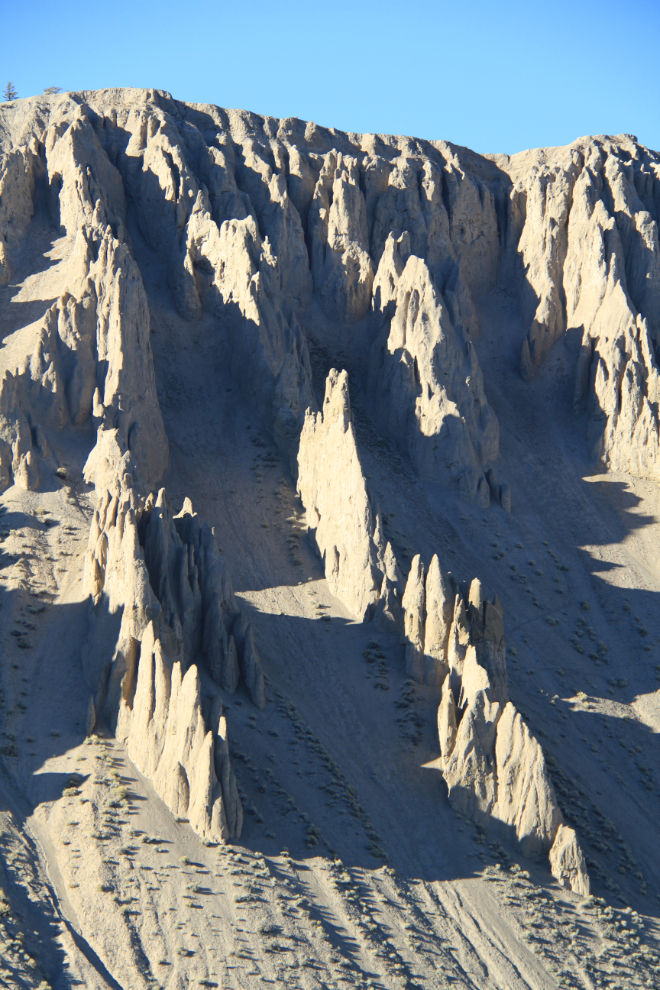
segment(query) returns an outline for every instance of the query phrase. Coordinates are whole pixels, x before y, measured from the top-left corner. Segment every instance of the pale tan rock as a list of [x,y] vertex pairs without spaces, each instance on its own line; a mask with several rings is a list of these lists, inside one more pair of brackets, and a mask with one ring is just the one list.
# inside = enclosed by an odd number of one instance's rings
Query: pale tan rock
[[139,769],[153,780],[154,787],[174,814],[187,816],[198,834],[222,842],[230,836],[222,807],[222,792],[215,773],[213,733],[207,729],[202,712],[198,668],[193,665],[182,679],[180,662],[175,662],[169,671],[151,626],[143,638],[135,695],[123,701],[118,723],[118,736],[126,739],[130,757]]
[[5,285],[10,282],[12,275],[12,254],[17,251],[34,211],[33,201],[34,189],[34,164],[37,159],[36,148],[23,145],[9,151],[0,163],[0,230],[4,231],[0,243],[0,285]]
[[216,775],[222,789],[223,805],[228,831],[231,836],[241,836],[243,824],[243,809],[239,794],[235,775],[232,769],[229,750],[227,722],[225,717],[222,713],[222,705],[219,697],[214,704],[210,720],[215,739],[214,762]]
[[326,578],[332,592],[361,620],[373,615],[384,577],[378,561],[384,549],[376,544],[376,516],[369,497],[357,447],[350,406],[347,373],[332,369],[327,378],[323,410],[317,414],[308,409],[301,435],[298,456],[298,491],[306,512],[307,523],[314,536],[324,562]]
[[448,638],[447,653],[447,664],[452,677],[452,686],[457,696],[459,692],[465,657],[470,641],[470,634],[465,603],[460,595],[456,595],[454,603],[453,616]]
[[588,885],[588,877],[577,839],[573,832],[557,842],[558,833],[565,827],[547,769],[542,748],[508,698],[503,632],[503,610],[498,598],[484,601],[481,583],[475,578],[469,587],[467,607],[461,595],[456,596],[448,653],[448,672],[444,680],[437,716],[440,757],[437,766],[442,769],[451,803],[456,809],[480,823],[496,826],[502,836],[517,841],[524,855],[533,858],[550,854],[553,874],[575,890]]
[[521,374],[529,379],[549,349],[565,333],[583,338],[576,371],[575,403],[579,413],[587,406],[590,417],[589,435],[594,456],[611,469],[654,478],[658,476],[658,425],[656,407],[659,384],[654,344],[659,327],[660,257],[653,193],[658,177],[653,157],[630,136],[582,138],[567,147],[524,152],[499,163],[512,176],[511,212],[525,266],[525,283],[520,293],[531,328],[521,350]]
[[[24,360],[12,366],[0,385],[4,423],[0,423],[0,438],[15,443],[24,416],[59,430],[69,423],[80,427],[92,415],[94,390],[99,388],[100,429],[114,433],[121,455],[131,452],[137,477],[148,486],[164,472],[168,456],[167,443],[157,399],[149,337],[149,310],[139,270],[124,241],[124,197],[122,180],[100,144],[86,116],[71,102],[67,108],[72,116],[69,126],[54,126],[30,141],[30,151],[21,150],[0,163],[0,186],[10,180],[1,208],[11,221],[12,237],[23,233],[33,210],[26,199],[34,190],[33,168],[48,172],[59,222],[68,234],[70,249],[62,270],[63,292],[44,316],[35,342],[27,331],[20,331],[24,339]],[[27,474],[39,475],[36,460],[28,470],[15,453],[14,473],[23,485]],[[95,468],[100,458],[91,458],[86,477],[106,488],[110,478],[102,473],[95,480]],[[0,275],[7,268],[0,258]],[[12,238],[5,242],[11,252]]]
[[373,285],[373,303],[375,311],[384,314],[396,304],[399,282],[411,252],[410,233],[406,231],[389,233],[383,248]]
[[340,153],[331,152],[325,159],[314,193],[309,216],[309,229],[312,246],[312,272],[315,285],[328,315],[349,323],[359,321],[369,310],[374,274],[370,256],[366,204],[360,188],[360,172],[357,159]]
[[426,619],[424,634],[424,682],[431,685],[438,685],[444,681],[447,670],[447,652],[453,614],[453,594],[446,576],[441,569],[436,553],[432,559],[427,573],[425,591]]
[[469,636],[476,649],[478,662],[487,670],[493,695],[503,706],[508,700],[508,687],[506,667],[506,645],[504,639],[503,609],[496,595],[492,604],[489,599],[482,601],[482,591],[480,583],[475,579],[471,584],[466,618],[469,625]]
[[39,475],[36,456],[33,450],[30,450],[20,456],[17,468],[14,474],[14,481],[17,486],[26,490],[36,490],[39,486]]
[[483,500],[484,489],[482,485],[483,474],[498,456],[499,426],[485,396],[482,376],[475,351],[462,326],[450,313],[424,260],[411,254],[400,274],[400,245],[388,242],[376,276],[379,305],[393,308],[392,320],[385,319],[385,325],[372,349],[369,376],[371,396],[379,419],[410,456],[419,474],[440,481],[461,480],[461,488],[468,497]]
[[456,734],[454,747],[444,761],[444,777],[448,787],[449,798],[453,807],[477,821],[485,821],[490,815],[497,798],[497,786],[494,757],[497,722],[501,713],[500,703],[491,700],[487,672],[477,664],[475,647],[469,647],[466,652],[461,683],[461,691],[457,707],[462,713]]
[[[219,610],[218,594],[224,594],[237,615],[229,585],[220,581],[211,531],[198,523],[188,499],[179,517],[173,517],[164,490],[143,502],[131,489],[116,481],[114,491],[103,491],[92,521],[85,565],[84,588],[96,601],[84,662],[86,678],[96,693],[94,712],[105,711],[116,723],[116,735],[126,743],[130,758],[152,783],[173,814],[186,816],[199,834],[221,842],[240,833],[242,814],[229,759],[226,724],[218,697],[210,725],[204,716],[198,667],[191,661],[201,645],[204,607]],[[147,560],[138,534],[138,519],[148,551]],[[203,603],[199,574],[206,598]]]
[[[232,368],[284,447],[293,453],[305,408],[313,404],[306,342],[293,313],[309,303],[311,285],[333,319],[359,321],[373,304],[378,339],[372,372],[374,400],[379,417],[425,475],[458,481],[461,491],[485,507],[490,495],[483,476],[497,452],[497,423],[484,395],[472,342],[479,330],[474,302],[499,282],[518,296],[527,328],[520,365],[531,376],[545,353],[565,332],[585,338],[577,372],[576,401],[589,407],[592,451],[605,465],[653,478],[657,472],[656,371],[653,353],[658,327],[660,272],[656,210],[658,177],[655,156],[630,136],[582,138],[565,148],[538,149],[512,156],[481,156],[438,140],[431,145],[408,138],[348,134],[269,120],[241,112],[179,104],[152,89],[63,95],[59,101],[2,107],[0,222],[5,232],[0,269],[5,274],[32,217],[35,176],[46,174],[51,215],[76,246],[64,315],[69,324],[63,358],[75,353],[79,371],[62,379],[56,361],[48,373],[74,422],[87,415],[89,403],[105,429],[119,429],[121,442],[152,484],[167,457],[151,386],[150,351],[137,273],[125,236],[127,192],[143,234],[166,267],[180,311],[193,320],[206,310],[231,316]],[[78,318],[87,305],[96,306],[99,384],[89,375],[90,355]],[[416,365],[423,386],[418,395],[411,378]],[[401,327],[411,339],[399,343]]]
[[201,653],[212,676],[226,691],[235,692],[239,677],[239,659],[231,634],[233,626],[239,614],[228,574],[220,560],[214,535],[208,525],[201,526],[189,499],[185,500],[181,512],[175,516],[164,489],[155,496],[150,496],[145,503],[143,524],[145,560],[150,580],[163,610],[164,618],[178,644],[177,648],[186,667]]
[[424,675],[424,631],[426,614],[425,597],[424,566],[420,556],[416,555],[412,561],[402,601],[406,658],[406,674],[416,680],[423,683]]
[[483,604],[483,595],[481,583],[479,579],[475,577],[471,582],[468,595],[468,604],[475,610],[480,611]]
[[384,538],[382,534],[382,521],[377,513],[376,527],[373,538],[377,548],[378,569],[384,572],[376,610],[376,619],[385,629],[400,628],[402,613],[402,595],[403,581],[398,564],[390,543],[386,542],[385,549],[381,554],[382,542]]
[[497,768],[497,801],[492,813],[494,817],[511,827],[519,843],[523,855],[533,858],[549,851],[562,821],[562,817],[546,767],[542,748],[510,701],[505,707],[498,722],[495,751],[495,760]]
[[570,889],[574,892],[587,897],[590,893],[590,883],[584,856],[580,847],[574,830],[562,824],[559,827],[549,855],[551,872],[561,885]]

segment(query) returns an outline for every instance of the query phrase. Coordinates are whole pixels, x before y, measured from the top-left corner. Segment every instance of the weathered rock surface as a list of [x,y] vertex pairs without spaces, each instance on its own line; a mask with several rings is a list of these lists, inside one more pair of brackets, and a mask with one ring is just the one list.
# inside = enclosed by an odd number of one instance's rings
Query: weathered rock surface
[[419,474],[426,478],[459,480],[463,491],[472,498],[489,503],[490,495],[485,475],[497,458],[499,441],[498,422],[485,397],[481,372],[474,348],[463,328],[456,300],[451,316],[425,260],[410,254],[408,234],[402,234],[397,240],[390,234],[376,274],[374,304],[384,325],[373,346],[370,367],[370,388],[378,418],[408,453]]
[[298,458],[298,491],[307,514],[307,522],[323,558],[326,578],[332,591],[361,621],[373,615],[386,574],[384,555],[386,550],[379,535],[382,529],[378,514],[369,497],[357,447],[350,406],[347,373],[333,370],[328,374],[323,409],[317,414],[308,409],[300,439]]
[[589,893],[589,879],[584,859],[574,830],[566,828],[546,766],[542,748],[508,698],[501,606],[481,601],[481,588],[475,578],[470,588],[467,606],[458,595],[449,641],[461,645],[450,652],[449,672],[444,680],[438,714],[438,731],[442,768],[452,805],[477,822],[495,824],[505,838],[516,839],[524,856],[532,858],[549,855],[551,872],[564,885],[579,893]]
[[[126,742],[129,756],[140,771],[153,781],[155,789],[175,815],[188,818],[197,832],[204,837],[221,841],[241,834],[242,810],[231,773],[227,774],[226,726],[221,713],[221,704],[215,706],[216,724],[210,725],[203,715],[203,702],[198,668],[194,665],[183,675],[181,662],[168,663],[151,622],[142,637],[136,678],[125,683],[117,726],[117,737]],[[223,775],[228,786],[222,787]]]
[[419,555],[415,555],[412,562],[402,600],[403,616],[403,632],[406,645],[406,670],[411,677],[421,683],[438,686],[443,684],[447,671],[448,644],[451,626],[453,596],[447,576],[441,571],[437,555],[433,557],[427,573]]
[[[494,825],[504,837],[516,840],[524,856],[534,858],[551,853],[552,874],[577,892],[588,890],[589,879],[575,833],[554,845],[563,822],[542,749],[508,698],[503,612],[499,599],[484,599],[481,582],[475,577],[465,593],[452,586],[451,576],[443,574],[436,554],[427,571],[419,553],[411,563],[398,617],[405,646],[406,673],[415,681],[442,688],[437,720],[442,770],[452,806],[478,823]],[[373,510],[361,464],[350,409],[347,374],[330,371],[322,412],[308,412],[300,440],[298,486],[309,524],[324,560],[326,577],[332,592],[363,620],[374,613],[381,589],[389,587],[382,548],[382,525]],[[393,578],[398,570],[390,544],[386,553]]]
[[495,161],[514,181],[510,196],[513,236],[524,265],[523,309],[531,324],[522,350],[521,371],[529,378],[552,345],[564,334],[581,341],[576,370],[575,402],[578,410],[588,407],[590,439],[594,456],[608,468],[658,478],[658,424],[656,406],[659,385],[656,352],[660,328],[660,253],[658,243],[660,160],[628,134],[615,137],[582,138],[568,147],[525,152],[507,159],[497,155]]
[[[167,443],[156,393],[149,337],[149,311],[141,276],[124,237],[124,195],[120,176],[109,160],[85,114],[70,104],[68,120],[32,121],[39,132],[0,163],[3,215],[11,232],[1,265],[0,283],[9,281],[17,236],[25,232],[35,209],[34,198],[45,188],[69,247],[62,274],[60,295],[37,324],[18,331],[3,364],[0,391],[0,481],[5,488],[13,478],[23,487],[37,488],[39,475],[36,455],[48,457],[48,435],[68,425],[75,428],[93,420],[98,432],[98,450],[91,455],[86,470],[87,478],[102,487],[110,484],[120,458],[130,451],[135,478],[148,487],[160,477],[167,463]],[[39,423],[35,446],[28,424]]]
[[558,828],[554,842],[550,851],[550,860],[551,872],[561,885],[585,896],[589,895],[590,887],[585,860],[574,830],[562,824]]
[[[275,121],[244,112],[180,103],[156,90],[111,90],[3,105],[0,126],[0,219],[7,231],[0,259],[0,282],[8,282],[37,201],[45,200],[75,248],[75,269],[65,289],[73,299],[60,301],[65,379],[57,391],[67,395],[72,422],[89,415],[97,386],[99,426],[118,430],[122,455],[129,448],[153,485],[167,452],[153,397],[146,304],[126,233],[126,196],[132,198],[142,234],[165,265],[178,310],[190,321],[212,311],[231,340],[234,372],[280,442],[293,455],[306,407],[313,404],[307,344],[296,318],[316,295],[329,317],[349,324],[370,317],[375,338],[370,372],[374,413],[426,477],[454,481],[485,506],[494,487],[484,477],[497,458],[499,427],[485,394],[474,342],[480,329],[474,302],[498,285],[516,294],[527,331],[520,365],[528,376],[562,335],[583,337],[576,368],[576,403],[589,406],[591,449],[604,464],[654,478],[657,472],[656,359],[660,278],[658,241],[659,161],[631,136],[581,139],[569,147],[526,152],[513,156],[480,156],[451,144],[385,136],[344,134],[295,120]],[[6,426],[2,437],[22,455],[17,426]],[[83,317],[97,310],[99,327],[96,342]],[[499,496],[508,506],[511,492],[498,482]],[[118,363],[115,356],[131,349],[132,360]],[[96,361],[102,383],[88,374]]]
[[[245,621],[236,607],[228,578],[220,565],[210,527],[200,527],[188,499],[179,517],[173,517],[164,491],[143,501],[132,490],[118,483],[114,493],[103,491],[92,522],[85,568],[85,589],[93,600],[85,668],[86,679],[95,693],[87,731],[103,713],[115,724],[117,737],[125,742],[132,761],[150,780],[173,814],[188,818],[199,835],[220,841],[241,834],[242,810],[229,760],[227,732],[220,696],[204,697],[198,668],[195,662],[205,643],[210,673],[221,678],[225,668],[216,664],[228,640],[223,618]],[[259,678],[251,669],[250,691],[263,708],[263,674],[261,695],[252,684]],[[239,672],[234,671],[228,688],[235,690]],[[248,660],[255,666],[253,642]],[[236,651],[228,657],[236,664]]]
[[[241,834],[242,808],[230,757],[222,698],[243,683],[256,708],[266,704],[266,684],[252,624],[239,610],[213,533],[186,502],[177,516],[158,485],[168,463],[168,445],[157,395],[152,345],[175,326],[193,350],[200,333],[217,341],[218,382],[240,385],[265,430],[289,456],[331,589],[359,619],[376,618],[403,638],[407,674],[436,699],[441,767],[453,806],[518,845],[526,856],[547,857],[556,880],[579,894],[589,892],[589,877],[576,832],[564,825],[540,743],[508,697],[502,604],[485,599],[480,581],[459,585],[419,538],[410,570],[403,576],[366,480],[351,414],[346,371],[329,373],[322,412],[312,388],[311,345],[315,377],[345,361],[373,431],[437,497],[436,482],[458,490],[485,510],[492,501],[508,512],[524,505],[500,463],[498,409],[505,438],[513,420],[505,387],[496,394],[499,361],[520,368],[528,395],[548,383],[531,381],[554,347],[572,387],[548,399],[548,410],[572,403],[593,458],[608,469],[659,480],[660,158],[630,136],[583,138],[566,148],[542,149],[513,156],[482,156],[452,145],[400,137],[346,134],[309,123],[182,103],[155,89],[70,94],[0,106],[0,290],[3,304],[0,362],[0,492],[13,485],[32,513],[34,492],[47,492],[65,449],[73,450],[99,500],[90,533],[84,586],[93,600],[85,655],[87,729],[110,724],[174,815],[189,818],[199,835],[220,840]],[[28,595],[33,563],[16,542],[3,588]],[[449,510],[443,541],[453,539],[459,524]],[[529,436],[522,427],[504,458]],[[508,469],[521,481],[526,465]]]

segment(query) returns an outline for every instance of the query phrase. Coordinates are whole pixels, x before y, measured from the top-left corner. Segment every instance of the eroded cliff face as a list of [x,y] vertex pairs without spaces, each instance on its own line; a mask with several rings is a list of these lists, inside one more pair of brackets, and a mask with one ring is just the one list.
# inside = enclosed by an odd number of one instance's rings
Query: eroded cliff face
[[521,374],[529,378],[553,345],[565,334],[581,340],[575,380],[575,401],[578,411],[586,407],[589,415],[588,433],[593,455],[607,467],[657,479],[658,420],[655,409],[658,386],[656,351],[658,344],[660,301],[658,231],[660,192],[660,163],[656,154],[639,145],[634,137],[624,135],[618,138],[582,138],[569,147],[526,152],[498,162],[511,177],[512,226],[526,274],[522,292],[524,311],[532,322],[521,353]]
[[3,156],[0,199],[8,235],[2,250],[0,284],[10,281],[12,252],[18,251],[38,200],[46,201],[69,245],[57,285],[59,296],[41,320],[19,331],[3,369],[0,402],[2,412],[0,482],[5,488],[14,480],[24,488],[38,488],[39,460],[49,461],[49,431],[94,424],[98,442],[86,468],[87,479],[103,487],[116,475],[121,457],[129,451],[140,481],[147,486],[158,480],[167,465],[167,440],[156,395],[153,364],[149,341],[149,311],[140,273],[124,237],[125,200],[122,182],[85,116],[69,107],[68,118],[40,119],[36,127],[40,137],[24,135],[29,143]]
[[451,804],[470,819],[499,831],[504,839],[515,838],[526,857],[549,856],[551,871],[561,884],[587,896],[590,886],[585,861],[574,831],[565,827],[540,745],[508,697],[502,604],[498,598],[484,600],[480,580],[475,578],[467,590],[458,588],[441,567],[436,553],[426,569],[419,553],[413,558],[404,589],[390,543],[386,544],[390,575],[385,575],[382,522],[373,512],[359,456],[349,405],[347,376],[332,370],[328,376],[323,413],[308,416],[300,441],[298,485],[308,521],[324,561],[325,575],[332,590],[360,619],[373,618],[378,603],[383,607],[388,591],[401,607],[387,613],[405,645],[406,672],[414,680],[436,688],[439,698],[437,721],[440,756],[435,765],[443,772]]
[[382,521],[377,507],[372,504],[362,470],[350,405],[347,373],[332,369],[328,376],[323,407],[318,414],[308,410],[301,434],[298,456],[298,491],[306,512],[307,524],[323,559],[326,578],[332,591],[361,620],[373,618],[378,603],[387,610],[397,606],[389,600],[390,588],[398,582],[397,567],[389,544],[384,545]]
[[101,717],[109,719],[135,765],[152,783],[174,815],[186,817],[202,837],[218,841],[241,835],[242,809],[230,763],[226,726],[220,693],[202,685],[196,660],[202,651],[208,673],[231,695],[239,682],[239,664],[233,636],[228,637],[227,628],[245,626],[241,643],[241,667],[250,692],[259,708],[265,705],[263,676],[249,627],[237,607],[225,567],[219,561],[213,533],[208,525],[200,528],[188,499],[179,516],[173,518],[164,490],[143,500],[122,483],[99,494],[99,503],[92,520],[83,582],[91,600],[88,637],[83,661],[86,680],[93,693],[86,731],[91,732]]
[[[576,368],[576,403],[589,407],[589,436],[594,455],[608,465],[655,477],[657,456],[656,367],[660,271],[658,252],[659,162],[631,137],[580,139],[571,147],[484,158],[450,144],[374,135],[346,135],[294,119],[279,121],[209,106],[180,104],[159,91],[102,91],[8,106],[3,111],[0,209],[7,232],[2,247],[2,281],[6,284],[39,195],[49,205],[72,245],[66,291],[45,320],[30,368],[14,369],[2,392],[7,426],[2,470],[26,479],[38,469],[27,434],[18,391],[41,381],[58,424],[66,416],[77,426],[93,415],[104,432],[116,429],[120,452],[130,449],[150,485],[162,471],[168,455],[155,400],[148,339],[148,313],[126,228],[126,196],[134,206],[140,232],[166,268],[177,308],[189,320],[213,312],[230,338],[233,372],[293,458],[306,407],[314,408],[307,345],[298,320],[315,300],[330,318],[346,325],[372,320],[373,348],[367,364],[374,413],[424,477],[456,484],[485,505],[490,493],[485,477],[498,458],[499,427],[486,395],[473,341],[480,331],[476,304],[498,284],[516,295],[529,330],[522,346],[521,372],[529,377],[560,336],[583,336]],[[89,477],[104,469],[106,457],[90,462]],[[126,350],[134,358],[120,369],[116,356]]]
[[[0,357],[0,492],[36,500],[68,477],[65,461],[80,464],[77,492],[92,501],[83,579],[85,633],[75,662],[83,672],[88,735],[98,728],[111,734],[176,819],[185,819],[205,841],[223,843],[241,836],[244,809],[231,750],[230,699],[242,685],[251,713],[284,710],[303,738],[295,706],[269,687],[274,650],[287,641],[258,635],[264,613],[281,616],[277,586],[303,584],[282,566],[268,514],[249,552],[264,565],[243,599],[268,590],[261,616],[234,595],[229,570],[244,575],[242,534],[230,533],[238,550],[228,564],[213,528],[196,514],[188,497],[177,514],[161,482],[169,466],[168,491],[186,495],[185,449],[194,439],[207,466],[214,440],[234,430],[233,409],[216,401],[216,391],[235,393],[267,440],[244,432],[230,450],[238,464],[250,437],[284,462],[282,477],[319,555],[328,590],[371,635],[384,636],[409,684],[418,684],[433,708],[431,767],[457,812],[532,859],[544,861],[561,886],[585,896],[591,885],[580,839],[561,811],[540,739],[509,695],[502,585],[484,599],[485,550],[500,518],[516,526],[516,488],[507,475],[501,399],[487,394],[496,377],[483,329],[497,300],[506,299],[511,319],[496,345],[530,391],[560,342],[570,384],[560,399],[578,416],[574,442],[596,465],[660,481],[657,355],[660,330],[660,158],[629,136],[584,138],[567,148],[544,149],[513,156],[481,156],[451,144],[388,136],[347,134],[295,119],[280,120],[198,104],[184,104],[157,90],[109,90],[39,98],[0,106],[0,281],[3,345]],[[176,324],[182,373],[205,429],[180,407],[188,434],[163,417],[173,367],[152,345],[152,334],[167,338]],[[396,489],[419,526],[405,553],[375,495]],[[4,586],[11,593],[32,594],[30,565],[19,559]],[[364,438],[381,451],[388,484],[371,484]],[[245,497],[229,480],[233,465],[222,459],[213,483],[235,502]],[[459,560],[472,539],[468,582],[447,570],[451,553]],[[428,492],[446,508],[443,527],[427,520]],[[462,540],[462,523],[478,519],[480,535]],[[191,372],[198,349],[209,367],[207,378]],[[368,822],[349,787],[351,815]],[[287,640],[308,643],[305,622]],[[319,840],[304,812],[309,849]],[[324,756],[336,786],[339,769]],[[323,691],[340,680],[333,669]],[[237,754],[255,776],[249,754]]]

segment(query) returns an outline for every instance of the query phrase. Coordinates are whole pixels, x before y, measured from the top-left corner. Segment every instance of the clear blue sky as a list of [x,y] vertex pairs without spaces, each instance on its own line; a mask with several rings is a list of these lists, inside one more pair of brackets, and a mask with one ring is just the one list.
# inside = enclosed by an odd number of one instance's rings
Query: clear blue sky
[[0,0],[0,84],[11,79],[21,97],[38,93],[51,84],[70,90],[123,86],[163,88],[184,101],[213,103],[280,117],[294,116],[351,131],[400,133],[464,144],[481,152],[514,152],[534,146],[564,144],[584,134],[628,132],[653,149],[660,149],[660,0],[399,0],[352,0],[261,2],[122,0],[100,3],[95,0]]

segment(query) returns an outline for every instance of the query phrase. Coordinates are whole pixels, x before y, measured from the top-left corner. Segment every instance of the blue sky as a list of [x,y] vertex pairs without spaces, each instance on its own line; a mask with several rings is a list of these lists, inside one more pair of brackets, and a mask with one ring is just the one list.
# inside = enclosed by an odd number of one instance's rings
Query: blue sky
[[660,150],[660,0],[549,0],[490,0],[409,0],[392,4],[387,0],[261,2],[115,0],[111,3],[75,0],[0,0],[0,83],[12,80],[20,97],[38,93],[50,84],[73,90],[120,86],[156,87],[168,90],[178,99],[242,108],[279,117],[293,116],[350,131],[400,133],[464,144],[480,152],[514,152],[536,146],[564,144],[584,134],[628,132],[652,148]]

